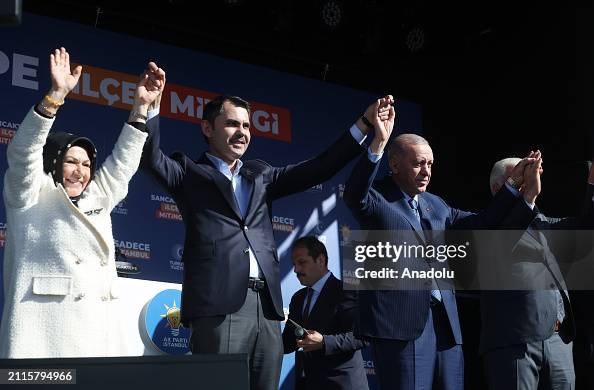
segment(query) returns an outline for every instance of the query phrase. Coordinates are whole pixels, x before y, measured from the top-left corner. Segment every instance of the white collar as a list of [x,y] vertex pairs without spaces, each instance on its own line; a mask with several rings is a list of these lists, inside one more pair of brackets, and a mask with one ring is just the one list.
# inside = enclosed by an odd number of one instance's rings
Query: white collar
[[324,286],[326,282],[329,278],[332,273],[330,271],[326,271],[328,272],[315,283],[311,286],[312,289],[317,292],[320,293]]

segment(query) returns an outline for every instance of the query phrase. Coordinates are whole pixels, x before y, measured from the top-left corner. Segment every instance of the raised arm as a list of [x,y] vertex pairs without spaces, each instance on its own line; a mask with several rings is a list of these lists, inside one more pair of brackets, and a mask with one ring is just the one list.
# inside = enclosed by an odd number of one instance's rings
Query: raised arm
[[[149,134],[142,154],[141,167],[149,172],[164,189],[171,192],[181,185],[185,169],[180,163],[164,154],[160,147],[160,130],[159,115],[160,103],[162,94],[160,94],[150,107],[148,116],[147,129]],[[162,76],[165,77],[164,71]]]
[[77,83],[82,71],[82,67],[78,66],[71,70],[68,52],[63,47],[50,54],[49,63],[52,86],[40,102],[26,116],[7,149],[8,168],[4,180],[4,199],[7,206],[15,208],[27,207],[36,203],[44,175],[43,166],[43,148],[47,136],[53,124],[55,116],[58,110],[64,103],[64,99]]
[[346,184],[343,198],[346,204],[357,217],[363,217],[372,214],[375,202],[371,199],[376,195],[372,193],[372,185],[378,171],[382,155],[391,135],[395,122],[396,114],[393,105],[393,99],[379,99],[377,106],[377,114],[374,119],[375,135],[368,149],[367,154],[362,156],[356,164]]
[[[346,133],[327,149],[319,155],[312,159],[300,163],[279,168],[274,168],[272,172],[272,184],[269,188],[269,194],[275,199],[305,190],[329,179],[363,151],[360,145],[370,130],[361,117],[351,129],[350,134]],[[369,106],[363,116],[367,122],[376,124],[388,120],[390,110],[384,108],[394,102],[390,95],[377,100]]]
[[[484,210],[477,214],[470,213],[456,209],[451,209],[453,229],[488,229],[525,230],[536,214],[532,210],[527,203],[534,202],[540,191],[540,182],[536,183],[533,171],[528,168],[540,158],[540,151],[535,151],[524,158],[514,167],[506,184],[502,186]],[[539,169],[534,165],[531,169]],[[538,184],[538,188],[533,187]]]
[[165,72],[157,66],[154,62],[150,62],[147,69],[141,77],[136,87],[134,99],[134,104],[129,116],[129,122],[125,124],[111,154],[99,170],[90,186],[89,191],[98,191],[111,199],[113,207],[127,195],[128,183],[138,168],[147,135],[144,130],[149,106],[159,97],[165,87]]
[[499,227],[510,230],[516,230],[518,235],[528,227],[537,214],[534,208],[536,200],[541,191],[541,184],[540,177],[542,170],[542,160],[540,152],[538,150],[535,155],[532,151],[528,157],[521,160],[515,167],[507,183],[520,191],[521,196],[510,211],[505,216]]

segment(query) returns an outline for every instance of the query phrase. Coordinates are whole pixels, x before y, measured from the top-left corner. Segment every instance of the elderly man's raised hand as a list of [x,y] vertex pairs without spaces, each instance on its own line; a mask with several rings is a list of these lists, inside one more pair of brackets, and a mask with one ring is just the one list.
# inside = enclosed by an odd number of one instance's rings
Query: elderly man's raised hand
[[530,204],[535,204],[536,198],[540,194],[541,190],[541,183],[540,176],[542,172],[542,158],[540,157],[540,153],[538,153],[538,158],[532,163],[526,166],[524,173],[524,183],[522,189],[522,193],[525,201]]
[[541,153],[538,149],[537,151],[531,151],[526,157],[519,161],[513,169],[511,173],[509,181],[511,179],[510,184],[517,189],[521,189],[523,185],[525,177],[525,171],[527,167],[541,157]]

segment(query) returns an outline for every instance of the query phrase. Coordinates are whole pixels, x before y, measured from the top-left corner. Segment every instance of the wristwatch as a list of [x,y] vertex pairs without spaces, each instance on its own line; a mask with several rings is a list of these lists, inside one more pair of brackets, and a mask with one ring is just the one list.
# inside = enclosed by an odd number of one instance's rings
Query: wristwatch
[[514,188],[519,190],[522,184],[523,178],[515,178],[511,176],[507,178],[506,182],[511,186]]
[[366,126],[367,126],[369,130],[374,130],[374,126],[364,115],[360,117],[360,118],[365,125]]
[[145,121],[147,120],[147,116],[140,113],[141,112],[136,111],[132,111],[130,114],[130,119],[140,119]]

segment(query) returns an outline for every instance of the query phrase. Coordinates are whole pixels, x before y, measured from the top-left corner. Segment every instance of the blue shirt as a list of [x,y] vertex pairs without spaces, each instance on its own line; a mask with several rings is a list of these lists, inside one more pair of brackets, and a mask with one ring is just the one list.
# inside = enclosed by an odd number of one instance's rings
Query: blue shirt
[[[330,271],[326,271],[328,272],[316,282],[311,287],[313,291],[310,306],[309,313],[306,313],[309,315],[315,304],[326,282],[329,278],[332,273]],[[306,306],[307,302],[307,298],[306,298],[303,305],[302,312],[304,313]]]
[[[242,176],[239,174],[243,164],[241,160],[237,160],[235,169],[233,173],[230,170],[228,164],[221,159],[209,153],[206,153],[207,156],[214,165],[216,169],[229,179],[232,185],[236,201],[243,216],[246,215],[252,190],[253,184],[247,180],[244,180]],[[257,260],[251,247],[249,253],[250,261],[250,272],[248,276],[258,278],[262,276],[262,272],[258,264]],[[364,141],[366,137],[356,125],[352,125],[350,132],[356,142],[360,144]]]

